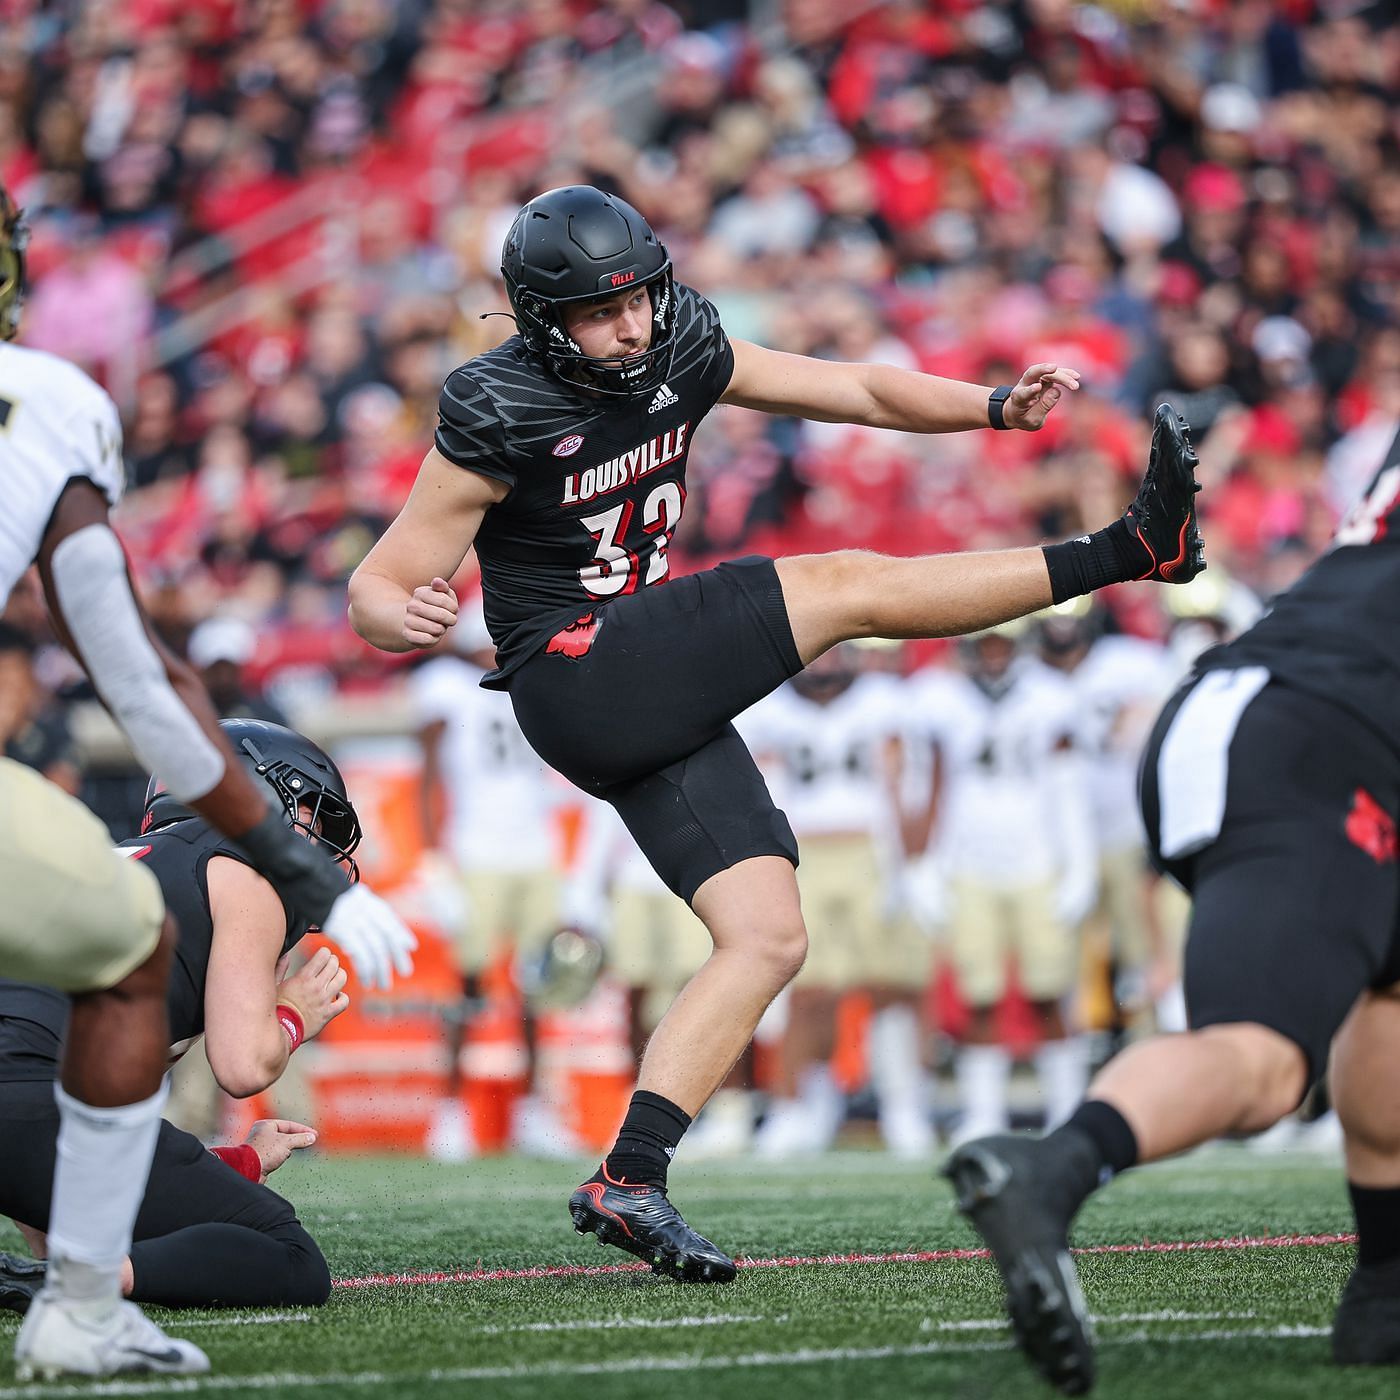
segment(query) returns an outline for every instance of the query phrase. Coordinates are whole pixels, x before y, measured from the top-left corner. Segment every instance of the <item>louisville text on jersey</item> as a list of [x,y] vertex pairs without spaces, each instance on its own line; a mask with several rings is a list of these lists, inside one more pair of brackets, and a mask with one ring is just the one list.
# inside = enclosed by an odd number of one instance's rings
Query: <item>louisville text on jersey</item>
[[598,465],[565,476],[562,503],[566,506],[588,501],[622,486],[631,484],[682,457],[685,451],[687,436],[690,425],[688,421],[676,428],[655,436],[648,441]]

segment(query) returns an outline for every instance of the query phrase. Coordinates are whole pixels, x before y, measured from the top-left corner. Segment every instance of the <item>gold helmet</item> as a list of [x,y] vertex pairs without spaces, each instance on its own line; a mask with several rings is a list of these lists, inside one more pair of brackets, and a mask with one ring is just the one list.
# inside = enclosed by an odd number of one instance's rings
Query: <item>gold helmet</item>
[[12,340],[17,333],[24,287],[25,256],[29,235],[28,225],[23,221],[22,213],[4,187],[0,184],[0,340]]

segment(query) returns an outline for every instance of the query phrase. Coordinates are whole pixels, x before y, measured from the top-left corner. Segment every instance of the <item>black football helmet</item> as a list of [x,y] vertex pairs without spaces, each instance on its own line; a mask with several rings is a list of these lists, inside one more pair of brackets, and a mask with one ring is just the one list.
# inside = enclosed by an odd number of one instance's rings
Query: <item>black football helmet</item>
[[[324,847],[346,868],[353,882],[358,880],[358,868],[352,854],[362,838],[361,826],[338,767],[322,749],[305,736],[289,728],[265,721],[238,718],[221,720],[220,726],[237,754],[254,775],[273,790],[289,824]],[[197,815],[171,796],[154,776],[147,787],[142,828],[142,835],[174,822]]]
[[23,211],[18,208],[4,186],[0,184],[0,340],[7,341],[13,339],[18,331],[25,278],[25,259],[30,230],[23,219]]
[[[670,259],[645,218],[625,200],[590,186],[564,186],[538,195],[520,210],[505,239],[500,270],[525,348],[541,358],[554,375],[571,386],[608,396],[628,398],[656,390],[669,374],[674,346],[675,293]],[[565,328],[561,312],[564,305],[602,299],[643,285],[650,289],[653,326],[649,349],[624,360],[600,360],[586,355]]]

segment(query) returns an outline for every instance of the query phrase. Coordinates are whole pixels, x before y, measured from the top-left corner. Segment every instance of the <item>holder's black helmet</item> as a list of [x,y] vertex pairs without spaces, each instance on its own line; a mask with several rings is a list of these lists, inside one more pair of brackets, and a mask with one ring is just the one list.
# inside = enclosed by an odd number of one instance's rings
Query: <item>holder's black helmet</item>
[[[252,773],[274,791],[290,825],[317,841],[347,868],[353,881],[358,879],[358,869],[352,855],[363,834],[339,768],[322,749],[305,736],[289,728],[260,720],[238,718],[219,722],[232,747]],[[141,833],[196,815],[172,797],[155,776],[148,785]]]
[[23,212],[16,205],[4,186],[0,184],[0,342],[13,339],[18,329],[25,278],[25,258],[29,235],[28,225],[23,221]]
[[[521,208],[504,241],[501,270],[525,348],[539,356],[556,376],[572,386],[615,397],[630,397],[655,390],[669,374],[673,348],[675,297],[670,258],[645,219],[627,201],[590,186],[565,186],[541,194]],[[653,325],[649,349],[620,362],[588,357],[565,329],[561,312],[564,305],[602,299],[642,285],[650,289]]]

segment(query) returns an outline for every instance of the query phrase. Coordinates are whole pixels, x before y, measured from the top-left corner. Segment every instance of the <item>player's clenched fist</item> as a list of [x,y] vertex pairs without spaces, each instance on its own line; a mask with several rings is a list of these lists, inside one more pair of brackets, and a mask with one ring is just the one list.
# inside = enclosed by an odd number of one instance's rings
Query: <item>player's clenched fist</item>
[[457,621],[458,601],[455,592],[446,580],[436,577],[428,584],[415,589],[406,607],[403,629],[404,638],[415,647],[426,648],[435,645]]

